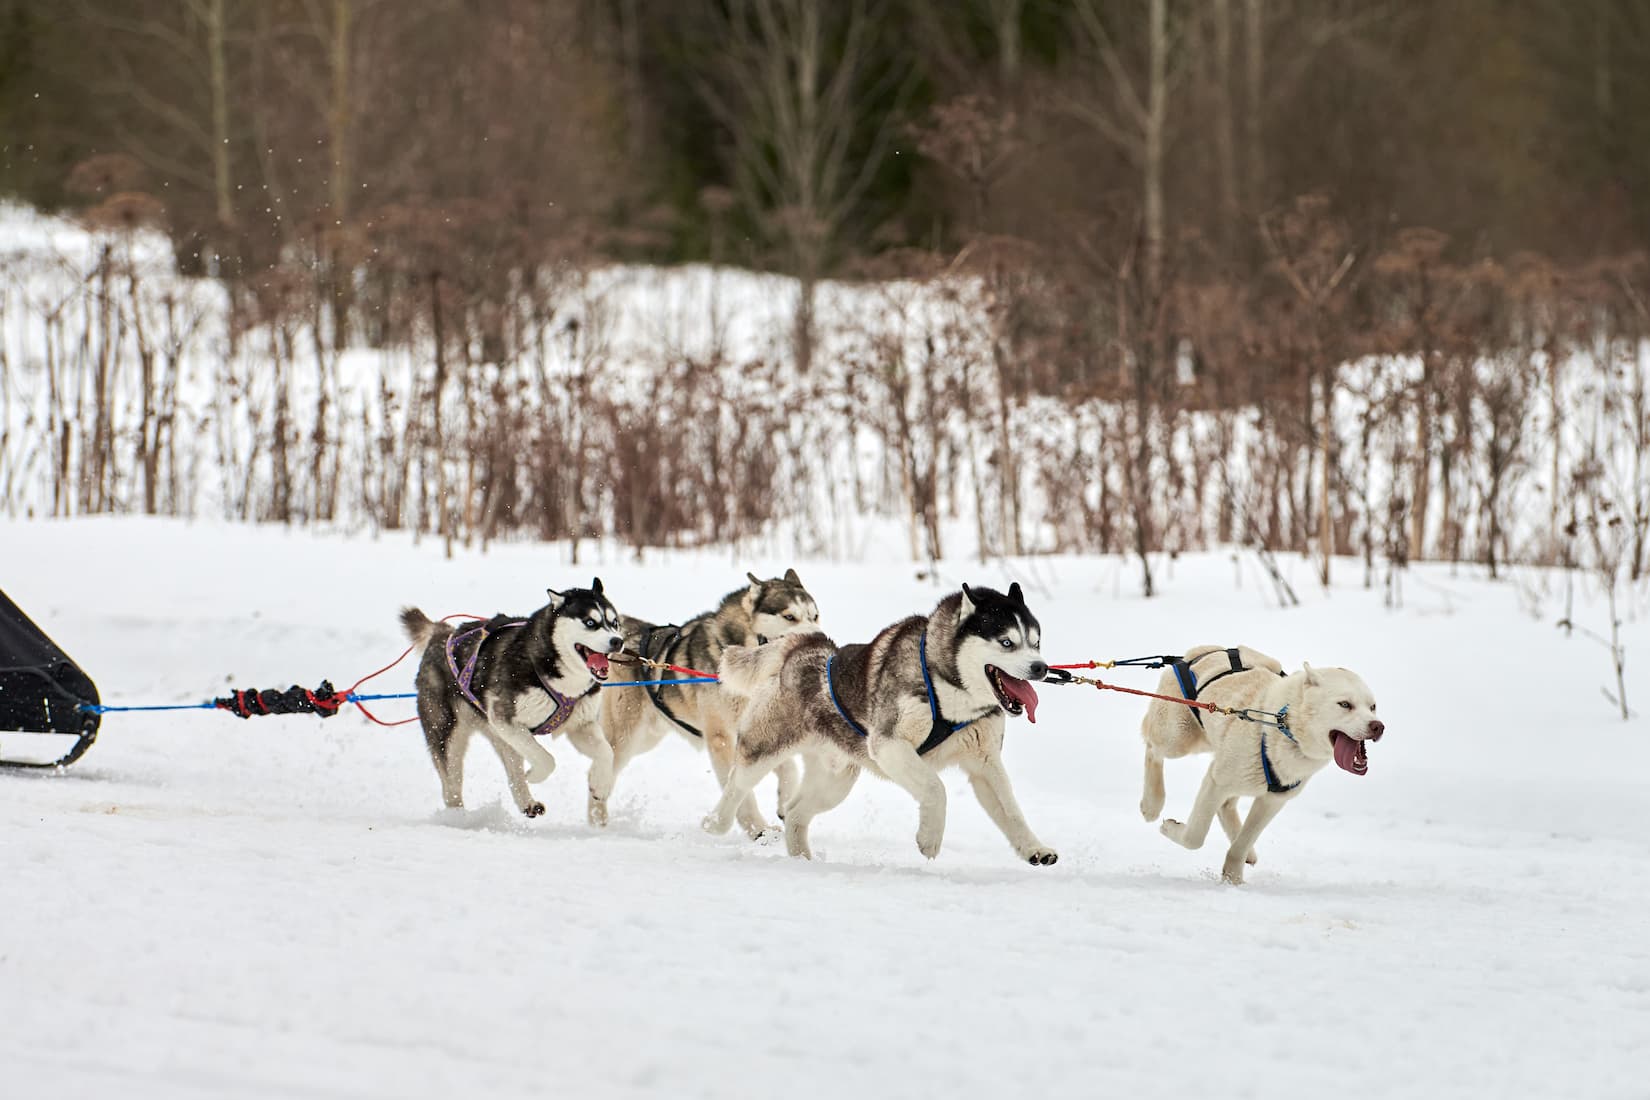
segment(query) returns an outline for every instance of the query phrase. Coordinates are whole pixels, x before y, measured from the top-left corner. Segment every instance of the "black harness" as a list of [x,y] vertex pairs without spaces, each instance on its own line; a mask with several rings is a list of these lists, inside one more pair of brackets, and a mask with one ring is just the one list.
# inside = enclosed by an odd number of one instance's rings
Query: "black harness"
[[[682,634],[682,627],[668,625],[648,626],[643,632],[639,647],[642,656],[659,662],[668,663],[672,652]],[[657,710],[667,719],[691,736],[703,739],[703,732],[675,714],[664,700],[662,694],[665,685],[654,684],[643,689]],[[650,645],[655,632],[671,631],[670,635],[656,656],[650,652]]]

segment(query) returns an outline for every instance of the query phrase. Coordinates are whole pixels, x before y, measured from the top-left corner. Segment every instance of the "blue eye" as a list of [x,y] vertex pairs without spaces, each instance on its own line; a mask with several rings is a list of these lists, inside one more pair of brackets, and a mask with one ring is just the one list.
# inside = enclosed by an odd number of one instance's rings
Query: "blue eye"
[[597,623],[591,618],[584,619],[584,624],[587,628],[592,630],[596,629]]
[[1001,646],[1005,649],[1014,649],[1014,643],[1011,639],[1004,637],[999,640]]

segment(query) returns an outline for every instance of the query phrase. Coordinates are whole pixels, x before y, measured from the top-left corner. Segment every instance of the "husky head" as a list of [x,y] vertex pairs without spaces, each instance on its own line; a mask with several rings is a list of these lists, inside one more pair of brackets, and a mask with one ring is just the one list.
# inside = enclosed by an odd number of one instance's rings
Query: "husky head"
[[1319,759],[1331,755],[1338,766],[1355,775],[1365,775],[1368,769],[1366,742],[1379,740],[1385,730],[1384,723],[1376,715],[1376,703],[1372,691],[1357,674],[1342,668],[1315,669],[1303,664],[1303,671],[1294,675],[1300,679],[1286,718],[1291,732],[1306,753]]
[[819,612],[814,600],[804,587],[795,569],[788,569],[782,578],[763,580],[747,572],[750,585],[742,597],[742,604],[750,619],[752,632],[760,644],[789,634],[819,629]]
[[605,597],[601,580],[596,577],[589,588],[572,588],[560,591],[548,589],[549,607],[553,615],[552,642],[562,668],[572,670],[583,666],[594,680],[605,681],[609,674],[608,654],[618,652],[623,641],[619,628],[619,616],[612,603]]
[[1034,723],[1039,697],[1029,681],[1042,680],[1049,670],[1040,653],[1041,631],[1037,620],[1028,609],[1018,583],[1012,583],[1006,595],[988,588],[972,588],[964,584],[957,603],[955,634],[952,643],[960,683],[970,698],[977,701],[992,700],[1012,717],[1024,714]]

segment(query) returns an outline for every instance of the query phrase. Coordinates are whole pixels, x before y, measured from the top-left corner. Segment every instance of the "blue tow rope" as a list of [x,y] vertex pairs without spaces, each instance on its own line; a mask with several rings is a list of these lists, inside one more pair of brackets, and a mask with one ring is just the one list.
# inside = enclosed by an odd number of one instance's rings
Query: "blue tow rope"
[[[101,715],[114,712],[142,712],[175,711],[197,709],[208,710],[221,709],[214,700],[200,703],[160,705],[115,705],[83,703],[76,708],[81,712]],[[602,683],[600,687],[609,688],[619,687],[716,683],[717,679],[709,677],[696,678],[630,681]],[[417,692],[402,693],[350,693],[341,697],[343,702],[353,703],[416,698]]]

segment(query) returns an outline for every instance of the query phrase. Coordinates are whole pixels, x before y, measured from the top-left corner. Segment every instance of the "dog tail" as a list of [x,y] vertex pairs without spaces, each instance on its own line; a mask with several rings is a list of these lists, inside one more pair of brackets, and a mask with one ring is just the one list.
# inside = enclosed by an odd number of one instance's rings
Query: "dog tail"
[[402,610],[400,620],[405,631],[414,646],[421,649],[429,643],[440,628],[440,624],[432,620],[419,609],[415,607],[407,607]]
[[792,635],[767,644],[758,646],[730,646],[724,649],[718,667],[720,686],[733,695],[746,698],[751,697],[763,683],[771,681],[778,676],[785,658],[801,635]]

